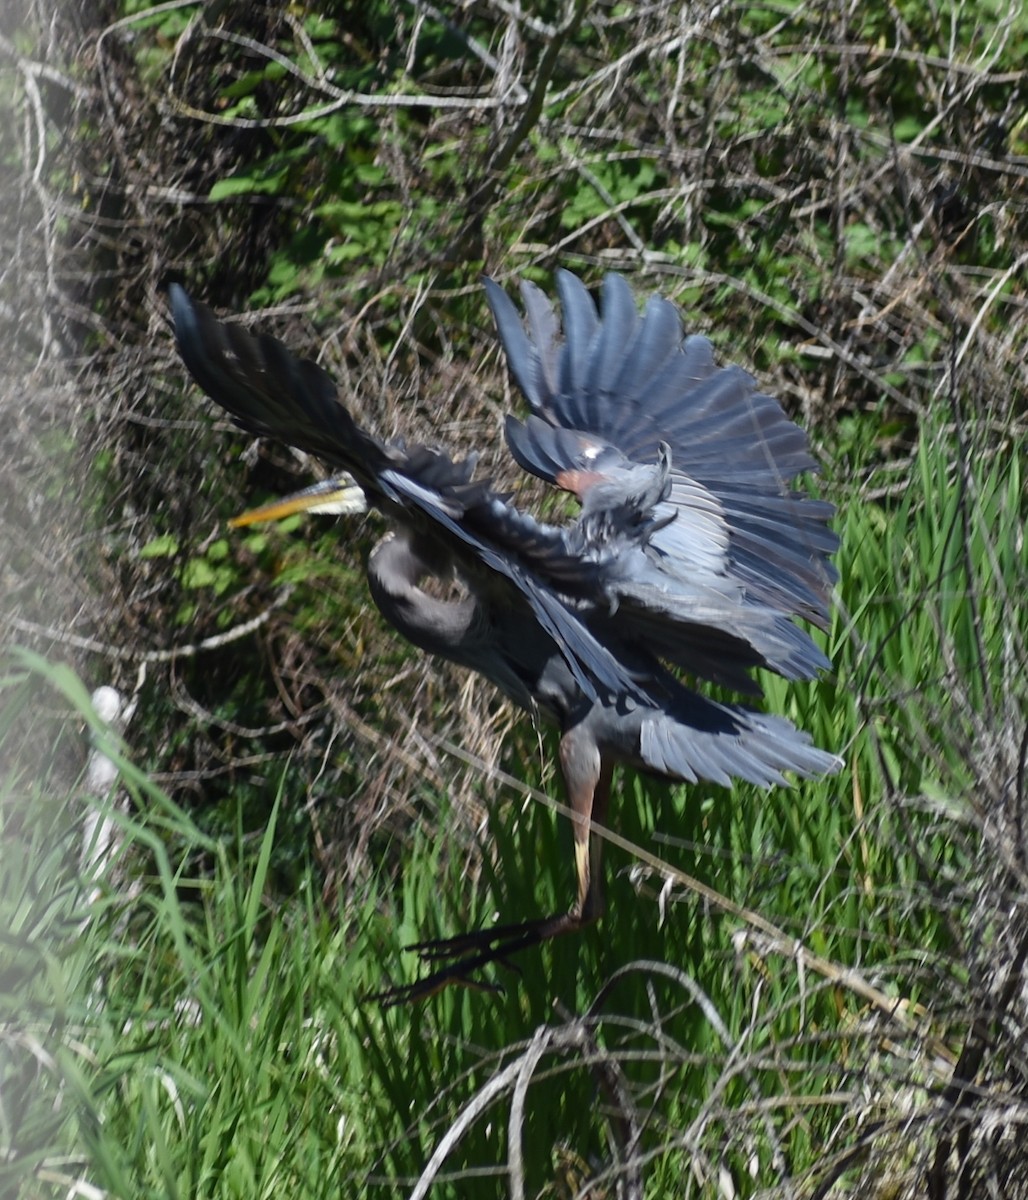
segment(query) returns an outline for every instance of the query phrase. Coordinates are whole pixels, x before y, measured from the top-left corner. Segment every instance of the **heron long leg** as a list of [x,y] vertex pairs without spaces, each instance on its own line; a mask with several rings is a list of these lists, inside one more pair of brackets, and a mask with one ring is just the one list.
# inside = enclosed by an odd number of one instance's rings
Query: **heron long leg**
[[609,801],[613,763],[603,758],[593,738],[575,727],[561,738],[560,760],[573,819],[573,832],[577,887],[576,898],[568,912],[461,934],[449,939],[431,940],[409,946],[426,963],[448,963],[415,983],[383,991],[370,998],[389,1006],[423,999],[454,983],[496,991],[498,986],[473,979],[474,972],[495,961],[509,966],[510,955],[564,934],[575,932],[598,919],[603,911],[601,862],[602,840],[592,835],[592,824],[605,821]]
[[577,889],[576,901],[568,915],[581,926],[598,919],[603,910],[601,861],[602,840],[592,836],[592,824],[605,822],[609,799],[613,763],[603,758],[594,739],[574,726],[561,739],[559,754],[569,802],[574,814],[573,827]]

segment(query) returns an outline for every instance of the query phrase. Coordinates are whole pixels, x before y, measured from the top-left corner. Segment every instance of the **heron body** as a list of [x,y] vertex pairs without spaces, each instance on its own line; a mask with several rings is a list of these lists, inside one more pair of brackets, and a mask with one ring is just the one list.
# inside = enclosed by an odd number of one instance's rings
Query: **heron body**
[[[826,625],[837,539],[828,526],[834,509],[793,486],[796,475],[814,468],[804,432],[738,367],[718,367],[705,337],[683,337],[678,312],[669,301],[653,296],[640,317],[627,281],[614,273],[605,279],[600,312],[580,279],[563,270],[557,274],[564,329],[540,289],[523,282],[524,322],[506,292],[490,279],[484,284],[512,376],[529,403],[527,419],[506,418],[506,444],[521,467],[579,498],[578,517],[560,526],[539,521],[477,475],[475,458],[456,459],[436,448],[380,439],[356,425],[321,366],[293,356],[278,340],[219,321],[175,284],[171,296],[178,350],[197,384],[251,433],[273,437],[318,455],[349,476],[395,526],[368,558],[369,591],[385,618],[415,646],[485,675],[516,704],[553,722],[560,732],[559,760],[574,820],[577,894],[568,912],[414,947],[436,969],[416,984],[382,993],[387,1003],[420,998],[522,948],[581,927],[601,914],[600,842],[589,831],[606,820],[614,764],[626,764],[676,780],[782,785],[786,772],[817,777],[841,765],[784,718],[712,699],[686,683],[710,681],[749,696],[760,696],[750,671],[763,667],[790,679],[811,678],[830,664],[797,620]],[[466,585],[463,598],[443,601],[423,588],[424,581],[455,575]],[[338,488],[336,479],[307,491],[294,507],[313,508]],[[277,505],[250,515],[276,516]]]

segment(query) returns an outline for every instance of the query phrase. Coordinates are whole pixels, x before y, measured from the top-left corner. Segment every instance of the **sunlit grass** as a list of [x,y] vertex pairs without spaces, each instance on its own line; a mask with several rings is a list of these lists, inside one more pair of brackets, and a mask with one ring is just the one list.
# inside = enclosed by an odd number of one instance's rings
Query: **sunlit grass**
[[[383,1010],[363,997],[416,971],[405,942],[563,906],[572,878],[567,822],[511,789],[483,832],[495,852],[474,881],[425,827],[416,831],[397,891],[364,893],[342,912],[324,904],[310,870],[294,896],[268,888],[278,806],[261,838],[208,838],[113,745],[131,808],[71,793],[57,765],[28,782],[9,758],[2,804],[2,1175],[5,1190],[73,1195],[76,1179],[118,1196],[407,1194],[460,1111],[494,1081],[496,1094],[455,1138],[441,1175],[480,1170],[431,1194],[494,1196],[520,1136],[530,1194],[573,1195],[578,1181],[639,1159],[652,1196],[688,1176],[694,1195],[716,1195],[717,1170],[728,1171],[740,1195],[813,1168],[857,1130],[869,1062],[886,1128],[893,1096],[918,1104],[960,1043],[965,949],[954,936],[974,902],[982,809],[980,743],[1016,700],[1025,643],[1022,446],[971,456],[962,471],[953,440],[942,428],[925,427],[904,491],[891,501],[865,500],[859,470],[831,482],[840,507],[839,606],[827,642],[835,673],[806,687],[768,680],[768,702],[848,760],[840,776],[783,790],[674,788],[625,774],[613,823],[618,833],[666,865],[644,867],[629,850],[608,849],[608,914],[587,934],[522,956],[515,974],[497,968],[502,993],[450,990],[414,1009]],[[83,689],[66,670],[16,657],[4,673],[0,728],[14,749],[40,710],[53,728],[98,727]],[[94,897],[80,873],[79,817],[88,804],[101,804],[120,828],[121,844]],[[523,1069],[526,1105],[508,1132],[518,1057],[544,1027],[549,1041]],[[767,927],[799,942],[810,959],[786,952]],[[900,1137],[888,1152],[900,1171],[907,1145]],[[894,1000],[904,1020],[891,1016],[874,996]],[[537,785],[537,767],[525,762],[520,777]]]

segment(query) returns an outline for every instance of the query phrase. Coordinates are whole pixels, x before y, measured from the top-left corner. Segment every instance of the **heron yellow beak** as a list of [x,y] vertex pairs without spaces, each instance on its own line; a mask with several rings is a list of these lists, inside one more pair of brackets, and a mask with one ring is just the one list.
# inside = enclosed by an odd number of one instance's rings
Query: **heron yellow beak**
[[245,527],[258,522],[279,520],[296,513],[307,512],[325,514],[363,513],[367,510],[366,499],[362,490],[349,475],[338,475],[317,483],[281,499],[247,511],[231,519],[228,524],[233,528]]

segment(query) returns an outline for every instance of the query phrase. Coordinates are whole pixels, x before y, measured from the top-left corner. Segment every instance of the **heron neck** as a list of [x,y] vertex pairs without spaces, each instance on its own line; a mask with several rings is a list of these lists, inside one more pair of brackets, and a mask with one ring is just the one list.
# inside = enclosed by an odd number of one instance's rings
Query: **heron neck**
[[404,531],[388,536],[373,549],[368,562],[368,579],[372,597],[385,618],[407,639],[423,650],[462,662],[476,616],[477,604],[473,597],[450,601],[441,600],[428,594],[418,586],[427,576],[439,578],[444,575],[444,563],[432,562],[428,547],[419,549],[410,534]]

